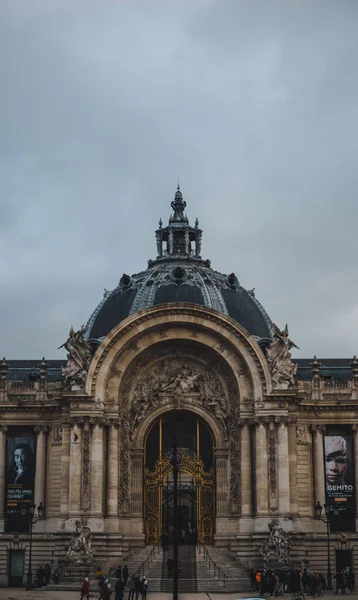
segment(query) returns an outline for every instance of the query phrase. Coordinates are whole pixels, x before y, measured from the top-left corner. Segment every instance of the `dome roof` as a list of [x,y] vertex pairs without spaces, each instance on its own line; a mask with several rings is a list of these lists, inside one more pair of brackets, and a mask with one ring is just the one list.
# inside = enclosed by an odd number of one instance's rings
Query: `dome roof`
[[204,260],[200,257],[202,233],[197,218],[194,227],[190,227],[188,219],[184,212],[186,205],[178,186],[172,206],[174,213],[170,218],[168,226],[163,228],[161,219],[156,234],[158,256],[155,261],[149,261],[147,270],[131,276],[123,274],[117,287],[110,292],[105,290],[103,299],[91,316],[87,324],[86,339],[91,340],[101,340],[117,325],[127,317],[139,311],[155,305],[170,303],[191,303],[208,307],[231,317],[240,324],[253,336],[264,344],[273,339],[270,319],[261,305],[256,299],[253,291],[247,291],[239,283],[235,274],[225,275],[213,270],[210,266],[210,261]]

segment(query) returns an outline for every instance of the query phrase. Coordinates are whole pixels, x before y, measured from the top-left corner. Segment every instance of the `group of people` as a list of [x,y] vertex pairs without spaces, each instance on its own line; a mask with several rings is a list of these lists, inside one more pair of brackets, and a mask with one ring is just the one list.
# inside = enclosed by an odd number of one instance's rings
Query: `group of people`
[[334,578],[336,580],[335,591],[336,596],[339,592],[343,595],[347,590],[351,593],[355,593],[355,574],[351,571],[342,570],[341,572],[337,572]]
[[294,594],[302,591],[313,596],[320,595],[326,587],[326,583],[322,574],[318,573],[309,573],[307,569],[295,570],[268,570],[261,568],[256,570],[250,569],[250,577],[251,589],[261,595],[280,596],[287,592]]
[[[302,592],[313,597],[321,597],[327,588],[326,581],[322,573],[316,572],[311,572],[307,569],[285,570],[268,570],[262,568],[258,569],[250,569],[250,578],[251,590],[261,594],[259,595],[281,596],[286,592],[294,594]],[[344,594],[348,589],[351,593],[355,593],[355,577],[352,571],[343,570],[337,573],[334,578],[336,582],[335,589],[335,595],[339,593]]]
[[40,566],[37,570],[33,584],[35,589],[41,588],[48,585],[52,579],[53,583],[58,583],[60,576],[58,565],[54,565],[49,562],[44,566]]
[[[96,572],[96,576],[100,593],[100,600],[105,600],[110,598],[113,591],[115,592],[115,600],[124,600],[124,593],[127,587],[128,593],[128,600],[138,600],[141,593],[142,600],[145,600],[148,592],[148,579],[144,576],[141,578],[136,575],[129,576],[129,570],[126,564],[123,568],[119,565],[114,574],[117,580],[112,591],[112,586],[108,578],[104,576],[102,569],[98,567]],[[85,598],[89,600],[90,596],[90,582],[89,575],[86,575],[83,582],[81,592],[81,600]]]

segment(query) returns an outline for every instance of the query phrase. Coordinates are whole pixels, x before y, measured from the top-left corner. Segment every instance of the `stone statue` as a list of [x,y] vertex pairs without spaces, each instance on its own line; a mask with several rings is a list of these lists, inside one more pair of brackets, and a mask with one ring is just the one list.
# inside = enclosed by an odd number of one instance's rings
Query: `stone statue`
[[84,340],[83,336],[87,328],[83,326],[79,331],[75,332],[72,326],[71,327],[68,339],[60,348],[65,347],[68,352],[66,366],[61,368],[65,379],[63,385],[76,385],[82,388],[84,388],[89,366],[92,358],[90,345]]
[[197,235],[196,242],[196,255],[199,256],[200,256],[201,252],[201,247],[202,239],[201,235]]
[[185,231],[184,239],[185,241],[185,253],[188,254],[189,254],[189,232],[187,231]]
[[65,558],[65,563],[72,563],[91,564],[93,561],[93,555],[91,548],[92,535],[89,527],[85,525],[80,521],[76,520],[75,524],[76,528],[72,535]]
[[275,336],[275,340],[270,345],[267,349],[267,360],[271,371],[273,386],[278,389],[287,389],[294,386],[297,367],[291,359],[290,349],[293,347],[298,348],[289,338],[288,328],[287,323],[284,330],[282,332],[275,324],[272,324],[272,328]]
[[174,236],[172,231],[170,231],[169,234],[168,238],[169,246],[169,254],[173,254],[173,248],[174,240]]
[[264,560],[264,566],[268,568],[277,568],[285,566],[290,566],[291,561],[290,556],[291,547],[290,534],[282,529],[279,525],[279,521],[277,519],[273,519],[269,524],[269,538],[264,542],[260,552]]

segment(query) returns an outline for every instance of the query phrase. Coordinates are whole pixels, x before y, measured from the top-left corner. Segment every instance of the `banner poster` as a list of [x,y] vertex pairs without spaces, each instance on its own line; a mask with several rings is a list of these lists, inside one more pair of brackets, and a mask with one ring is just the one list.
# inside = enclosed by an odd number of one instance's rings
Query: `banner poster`
[[341,503],[341,506],[345,506],[348,513],[353,512],[355,505],[353,451],[353,437],[348,435],[325,435],[324,440],[325,464],[325,479],[326,503],[329,504]]
[[7,437],[7,464],[6,487],[6,514],[10,516],[20,512],[20,506],[24,503],[29,504],[34,502],[35,457],[35,449],[36,441],[35,437]]

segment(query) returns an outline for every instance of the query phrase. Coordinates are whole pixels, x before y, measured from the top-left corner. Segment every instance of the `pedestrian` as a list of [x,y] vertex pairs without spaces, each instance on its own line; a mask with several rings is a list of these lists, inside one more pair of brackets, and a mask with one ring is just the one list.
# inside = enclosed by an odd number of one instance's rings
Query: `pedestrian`
[[114,578],[115,576],[116,578],[121,579],[122,573],[121,565],[118,565],[118,566],[114,574]]
[[135,577],[136,576],[132,575],[127,585],[129,590],[128,600],[134,600],[135,586]]
[[90,584],[88,574],[87,572],[86,575],[83,581],[81,591],[81,600],[86,597],[87,599],[88,600],[89,600],[90,594]]
[[51,576],[51,567],[50,563],[47,563],[44,569],[44,582],[46,586],[49,584]]
[[148,588],[148,581],[144,575],[141,582],[141,591],[142,599],[145,599],[147,594]]
[[169,578],[173,576],[173,569],[174,561],[172,557],[170,555],[167,561],[168,577]]
[[107,600],[110,596],[112,589],[111,591],[111,586],[110,582],[106,578],[102,576],[99,580],[99,584],[100,596],[99,600]]
[[126,564],[123,569],[123,580],[126,587],[129,576],[129,570]]
[[121,578],[118,578],[115,587],[115,600],[123,600],[124,594],[124,587],[125,585]]
[[141,589],[141,582],[139,576],[136,576],[134,580],[134,584],[135,600],[138,600]]

